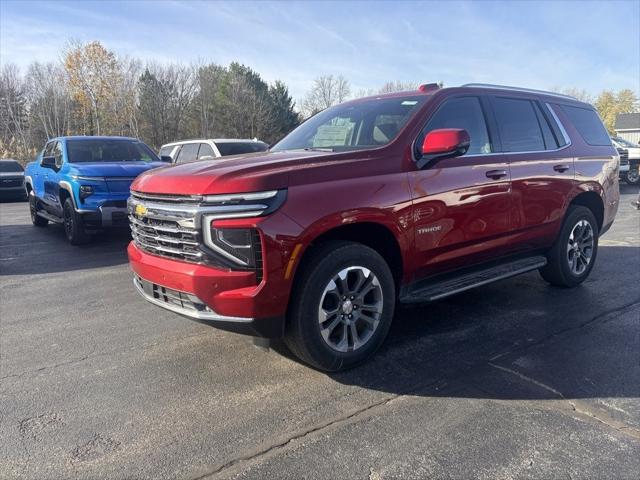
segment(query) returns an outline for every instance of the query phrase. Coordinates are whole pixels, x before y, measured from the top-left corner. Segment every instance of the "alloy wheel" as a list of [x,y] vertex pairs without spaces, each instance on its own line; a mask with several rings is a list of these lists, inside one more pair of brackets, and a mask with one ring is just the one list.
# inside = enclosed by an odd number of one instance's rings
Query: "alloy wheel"
[[64,208],[64,224],[65,232],[68,238],[71,238],[73,234],[73,217],[72,213],[68,207]]
[[584,273],[591,261],[594,249],[595,242],[593,229],[590,223],[586,220],[579,220],[573,228],[569,237],[567,248],[567,260],[572,274],[578,276]]
[[325,287],[318,310],[318,318],[321,336],[329,347],[339,352],[351,352],[359,349],[366,345],[378,328],[383,309],[383,294],[379,280],[371,270],[361,266],[351,266],[343,269],[334,276]]

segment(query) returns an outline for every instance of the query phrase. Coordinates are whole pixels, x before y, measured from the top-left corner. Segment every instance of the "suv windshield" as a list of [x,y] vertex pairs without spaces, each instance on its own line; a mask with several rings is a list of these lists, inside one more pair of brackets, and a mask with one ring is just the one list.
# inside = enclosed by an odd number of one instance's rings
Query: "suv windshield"
[[148,162],[160,161],[154,152],[142,142],[136,140],[118,139],[71,139],[67,141],[67,155],[70,163],[97,162],[143,161]]
[[278,151],[304,149],[336,151],[359,150],[375,148],[385,145],[392,141],[415,112],[424,102],[426,97],[422,95],[414,96],[386,98],[377,98],[361,102],[338,105],[327,109],[310,118],[274,146],[270,151]]
[[0,173],[2,173],[23,172],[23,168],[22,167],[18,162],[14,161],[0,161]]
[[635,145],[632,143],[622,138],[618,137],[612,137],[614,141],[615,141],[623,147],[628,148],[636,148],[640,147],[640,145]]

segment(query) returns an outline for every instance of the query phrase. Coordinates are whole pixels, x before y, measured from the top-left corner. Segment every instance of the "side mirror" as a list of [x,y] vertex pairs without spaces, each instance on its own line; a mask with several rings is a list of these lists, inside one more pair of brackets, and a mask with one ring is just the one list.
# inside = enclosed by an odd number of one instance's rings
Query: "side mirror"
[[210,155],[205,155],[198,158],[199,161],[206,160],[211,160],[215,159],[215,157]]
[[430,132],[425,136],[422,147],[422,152],[423,156],[417,162],[418,168],[422,168],[431,162],[463,155],[468,151],[470,144],[470,137],[467,131],[463,129],[449,128],[437,129]]
[[171,156],[166,156],[164,155],[160,157],[161,161],[164,162],[169,163],[173,163],[173,160]]
[[41,164],[43,167],[50,168],[57,168],[56,163],[55,157],[53,156],[46,156],[42,158]]

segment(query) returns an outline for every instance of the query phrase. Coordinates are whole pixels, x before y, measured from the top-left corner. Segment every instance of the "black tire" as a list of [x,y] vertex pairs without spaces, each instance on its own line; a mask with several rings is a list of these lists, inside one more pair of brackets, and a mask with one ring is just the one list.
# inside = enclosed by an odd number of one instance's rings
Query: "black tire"
[[[380,347],[387,335],[393,318],[396,297],[395,282],[390,269],[383,257],[374,250],[362,244],[342,241],[332,241],[318,247],[305,262],[296,278],[296,286],[293,291],[288,314],[285,342],[291,351],[304,362],[322,371],[336,371],[350,368],[367,359]],[[337,293],[338,289],[328,290],[332,283],[337,286],[334,279],[347,270],[342,288],[355,278],[357,285],[365,286],[361,297],[349,300],[345,297],[335,296],[336,301],[334,321],[338,322],[333,332],[343,333],[349,351],[339,351],[329,345],[330,340],[323,337],[321,330],[326,333],[328,329],[321,329],[320,311],[331,295]],[[376,302],[377,314],[366,305],[372,301]],[[345,317],[351,318],[352,312],[355,320],[349,320]],[[347,302],[352,310],[346,310]],[[357,303],[361,303],[359,312]],[[375,316],[375,322],[370,321]]]
[[[550,284],[563,287],[575,287],[584,281],[589,275],[595,263],[597,255],[599,230],[597,221],[592,211],[587,207],[576,205],[571,205],[568,210],[559,234],[554,244],[547,254],[548,264],[539,270],[542,277]],[[579,242],[570,239],[573,231],[579,232],[576,236],[581,237],[582,233],[588,234],[587,226],[580,228],[578,223],[586,222],[589,226],[592,236],[592,245],[590,251],[586,246],[584,250],[589,253],[588,262],[585,266],[586,258],[581,249],[579,254],[574,248],[580,249]],[[584,267],[583,271],[576,271],[571,263],[575,256],[578,260],[575,264]],[[583,245],[587,244],[586,239]]]
[[634,165],[629,167],[628,171],[624,173],[624,179],[627,184],[632,185],[640,185],[640,165]]
[[79,245],[86,244],[89,240],[89,236],[85,231],[83,222],[81,216],[76,212],[71,198],[66,198],[63,205],[63,222],[65,233],[69,242],[73,245]]
[[30,213],[31,220],[33,225],[37,227],[46,227],[48,224],[48,220],[44,218],[37,215],[37,199],[32,191],[28,196]]

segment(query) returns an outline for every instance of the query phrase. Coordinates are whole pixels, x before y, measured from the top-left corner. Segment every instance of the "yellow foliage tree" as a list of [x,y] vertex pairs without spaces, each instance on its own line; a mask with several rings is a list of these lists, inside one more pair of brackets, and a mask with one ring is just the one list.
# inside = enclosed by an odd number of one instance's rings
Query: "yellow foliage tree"
[[617,115],[621,113],[628,113],[638,111],[638,99],[635,93],[629,89],[624,89],[616,92],[605,90],[599,94],[594,104],[606,128],[611,134],[615,133],[614,127]]
[[114,123],[114,119],[108,115],[113,112],[109,107],[115,101],[117,93],[117,86],[122,83],[121,70],[117,58],[113,53],[103,47],[100,42],[96,41],[86,44],[76,44],[67,50],[64,62],[72,94],[89,126],[89,133],[100,135],[106,124]]

